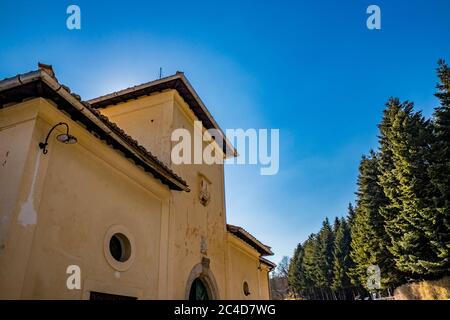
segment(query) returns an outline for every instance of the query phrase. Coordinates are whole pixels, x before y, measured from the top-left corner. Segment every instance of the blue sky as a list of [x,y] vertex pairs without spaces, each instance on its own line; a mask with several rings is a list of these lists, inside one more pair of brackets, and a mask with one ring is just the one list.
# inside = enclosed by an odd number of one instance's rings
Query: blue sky
[[[361,155],[377,145],[377,125],[386,99],[393,96],[411,100],[429,116],[438,101],[433,97],[436,82],[435,69],[438,58],[450,59],[450,1],[350,0],[286,1],[74,1],[0,1],[0,79],[35,69],[38,61],[52,64],[57,72],[58,79],[86,99],[157,78],[161,66],[165,76],[180,70],[184,72],[222,128],[280,128],[280,172],[274,176],[260,176],[257,166],[226,166],[226,195],[228,222],[242,226],[273,248],[276,262],[284,255],[291,255],[296,244],[318,230],[324,217],[345,216],[348,202],[353,201],[358,164]],[[381,9],[382,29],[373,31],[366,29],[366,7],[376,3]],[[66,9],[72,3],[81,7],[81,30],[66,29]]]

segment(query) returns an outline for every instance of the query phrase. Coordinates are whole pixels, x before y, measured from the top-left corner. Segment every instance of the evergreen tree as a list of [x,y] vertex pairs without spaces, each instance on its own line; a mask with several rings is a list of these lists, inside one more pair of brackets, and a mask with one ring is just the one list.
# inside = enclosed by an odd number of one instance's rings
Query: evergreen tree
[[443,251],[436,233],[437,211],[433,208],[432,201],[434,193],[427,170],[430,163],[431,126],[423,117],[421,113],[413,111],[413,104],[409,102],[400,103],[399,99],[391,99],[388,103],[380,127],[380,148],[381,152],[380,171],[380,183],[389,201],[380,209],[384,217],[386,229],[391,239],[389,248],[393,255],[398,269],[413,276],[432,274],[442,272],[443,264],[439,256]]
[[348,275],[349,269],[351,266],[350,247],[351,239],[351,233],[350,228],[346,220],[343,217],[340,221],[338,229],[336,230],[335,237],[333,259],[333,272],[332,289],[338,292],[341,299],[343,298],[345,299],[347,294],[347,290],[351,287],[350,279]]
[[316,261],[316,250],[318,247],[317,235],[311,234],[308,238],[303,244],[303,257],[301,265],[301,270],[299,282],[301,290],[301,295],[308,299],[319,299],[321,298],[319,294],[316,279],[317,269],[318,267]]
[[436,95],[440,101],[440,106],[435,109],[433,116],[433,126],[434,140],[432,146],[432,158],[429,173],[431,181],[435,189],[434,205],[437,211],[436,224],[436,233],[437,245],[440,249],[439,257],[442,261],[443,273],[448,273],[450,269],[450,67],[441,59],[438,63],[437,71],[440,82],[437,86],[438,92]]
[[351,248],[352,236],[352,232],[354,224],[355,224],[356,212],[357,211],[350,202],[348,206],[347,220],[347,224],[350,237],[349,242],[348,266],[346,273],[349,279],[350,283],[350,289],[347,295],[348,300],[349,298],[357,296],[362,294],[365,290],[361,283],[359,275],[351,271],[356,267],[356,265],[351,255],[352,247]]
[[315,259],[317,264],[316,277],[316,284],[323,294],[325,299],[331,299],[330,291],[332,280],[333,251],[334,245],[334,237],[328,218],[323,221],[322,227],[317,236],[317,242],[315,250]]
[[352,279],[352,283],[356,286],[360,284],[367,289],[367,268],[372,265],[379,265],[381,272],[381,282],[384,287],[389,287],[398,283],[400,279],[398,275],[395,271],[393,257],[388,248],[390,242],[385,230],[383,217],[380,213],[380,208],[387,205],[388,201],[379,183],[378,158],[377,154],[371,151],[369,157],[363,156],[359,169],[357,199],[357,206],[351,232],[351,257],[354,262],[354,266],[350,270],[350,275]]
[[356,215],[355,210],[351,202],[350,204],[349,202],[348,207],[347,220],[349,228],[351,229],[355,216]]
[[303,246],[300,244],[298,244],[294,252],[294,254],[290,261],[289,267],[288,282],[290,288],[293,293],[297,296],[301,295],[302,291],[300,279],[302,272],[301,268],[303,261]]
[[434,134],[436,138],[432,149],[434,157],[432,166],[433,168],[433,182],[437,187],[442,197],[441,202],[442,200],[441,206],[448,208],[450,207],[450,67],[442,60],[439,61],[438,76],[441,82],[437,85],[438,91],[435,95],[440,99],[440,106],[436,108],[433,116],[434,120]]
[[342,220],[337,217],[335,217],[335,219],[333,223],[332,232],[334,237],[335,237],[340,227],[341,221]]

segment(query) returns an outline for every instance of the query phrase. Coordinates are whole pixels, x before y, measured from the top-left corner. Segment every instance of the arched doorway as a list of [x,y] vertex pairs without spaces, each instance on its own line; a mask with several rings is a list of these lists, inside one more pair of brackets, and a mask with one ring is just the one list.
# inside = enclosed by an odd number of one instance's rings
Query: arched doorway
[[189,300],[195,300],[193,301],[204,300],[210,300],[210,298],[208,294],[208,290],[203,282],[200,278],[196,278],[192,283],[189,295]]
[[209,267],[209,259],[203,258],[201,263],[195,265],[191,271],[187,281],[186,288],[185,299],[194,300],[216,300],[220,299],[217,285],[213,274]]

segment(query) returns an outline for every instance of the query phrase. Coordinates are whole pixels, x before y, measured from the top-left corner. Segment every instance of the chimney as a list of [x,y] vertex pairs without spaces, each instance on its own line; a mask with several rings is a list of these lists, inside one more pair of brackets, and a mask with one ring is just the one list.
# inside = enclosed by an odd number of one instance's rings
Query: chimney
[[51,77],[55,78],[55,74],[52,65],[49,65],[38,62],[38,65],[39,69],[45,72],[51,76]]

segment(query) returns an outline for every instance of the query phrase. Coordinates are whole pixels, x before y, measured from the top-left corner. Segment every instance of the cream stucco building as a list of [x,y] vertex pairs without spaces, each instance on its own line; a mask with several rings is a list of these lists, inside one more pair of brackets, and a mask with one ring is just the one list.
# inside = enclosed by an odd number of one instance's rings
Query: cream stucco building
[[[182,73],[117,92],[85,102],[58,82],[50,66],[41,65],[38,70],[0,81],[0,299],[269,299],[268,272],[275,266],[263,257],[272,254],[271,250],[242,228],[227,224],[225,207],[224,168],[222,164],[174,165],[171,160],[171,134],[175,128],[185,128],[194,135],[205,129],[220,128]],[[234,149],[221,132],[221,142],[213,145],[224,158],[236,156]],[[202,127],[195,126],[194,121],[201,121]]]

